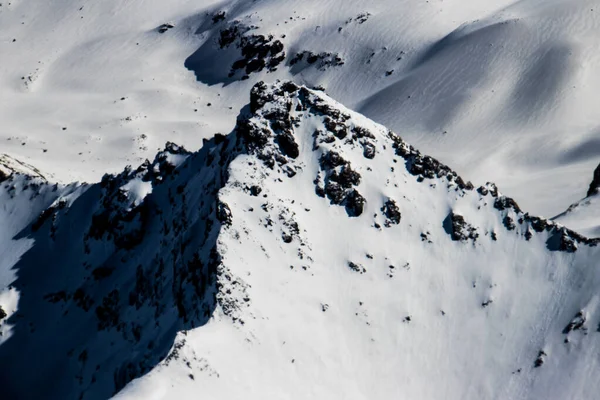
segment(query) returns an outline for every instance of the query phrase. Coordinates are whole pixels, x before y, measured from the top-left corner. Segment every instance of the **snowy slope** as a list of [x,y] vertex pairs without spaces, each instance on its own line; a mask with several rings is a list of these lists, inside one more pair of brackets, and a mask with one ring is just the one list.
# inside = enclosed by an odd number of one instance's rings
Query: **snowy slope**
[[[0,136],[2,151],[34,165],[63,182],[75,180],[97,181],[106,172],[118,172],[127,164],[139,164],[171,140],[195,150],[216,132],[229,132],[246,93],[258,80],[291,79],[309,86],[323,85],[335,99],[400,133],[421,149],[454,166],[467,179],[496,182],[531,211],[553,216],[583,197],[587,174],[597,165],[599,119],[594,105],[600,82],[596,77],[600,0],[390,1],[305,0],[218,1],[158,0],[53,1],[15,0],[0,6]],[[231,67],[240,59],[252,60],[241,49],[251,36],[261,36],[272,45],[278,40],[284,48],[266,59],[284,57],[274,68],[256,69],[260,64],[252,64],[247,81],[244,62],[230,78]],[[231,42],[221,39],[237,27],[236,35]]]
[[578,202],[573,204],[564,212],[553,218],[555,220],[581,233],[590,237],[600,237],[600,196],[599,192],[600,186],[600,164],[595,170],[586,197]]
[[[11,368],[0,373],[0,387],[9,398],[104,399],[117,392],[120,399],[271,398],[574,399],[593,398],[597,390],[599,335],[597,240],[589,240],[552,222],[523,213],[514,201],[501,195],[492,183],[476,189],[446,166],[419,153],[391,131],[338,104],[322,93],[289,83],[255,85],[232,133],[208,140],[200,151],[190,153],[171,143],[153,161],[115,175],[106,175],[99,184],[61,186],[15,173],[1,183],[2,219],[15,229],[0,244],[6,254],[21,253],[13,260],[2,260],[0,272],[6,270],[0,304],[9,316],[1,321],[0,361]],[[39,217],[19,211],[22,203],[39,210]]]

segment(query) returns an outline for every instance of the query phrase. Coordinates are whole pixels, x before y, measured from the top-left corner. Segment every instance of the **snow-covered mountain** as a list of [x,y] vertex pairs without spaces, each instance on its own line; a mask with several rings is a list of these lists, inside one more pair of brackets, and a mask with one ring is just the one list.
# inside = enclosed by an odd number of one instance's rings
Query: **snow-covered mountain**
[[599,239],[588,239],[553,222],[524,213],[513,199],[501,195],[494,184],[475,187],[442,163],[417,151],[397,134],[328,98],[323,92],[285,81],[273,85],[255,84],[231,134],[215,136],[194,153],[170,143],[153,160],[90,184],[54,184],[27,166],[14,171],[16,162],[3,161],[0,189],[0,255],[0,334],[0,389],[6,398],[103,399],[116,394],[119,399],[266,398],[386,399],[390,398],[451,399],[593,399],[600,388],[597,382],[600,314],[597,295]]
[[75,180],[98,181],[105,172],[117,173],[127,164],[137,165],[160,150],[168,140],[196,150],[216,132],[229,133],[251,87],[260,80],[290,79],[310,87],[320,85],[343,104],[400,133],[416,147],[451,165],[466,178],[476,181],[495,181],[530,211],[548,216],[555,215],[583,197],[589,174],[598,163],[598,116],[595,99],[600,85],[596,72],[600,63],[597,56],[600,0],[434,0],[379,0],[375,1],[335,0],[271,0],[249,1],[140,0],[68,1],[11,0],[0,5],[0,133],[2,151],[35,166],[63,183]]

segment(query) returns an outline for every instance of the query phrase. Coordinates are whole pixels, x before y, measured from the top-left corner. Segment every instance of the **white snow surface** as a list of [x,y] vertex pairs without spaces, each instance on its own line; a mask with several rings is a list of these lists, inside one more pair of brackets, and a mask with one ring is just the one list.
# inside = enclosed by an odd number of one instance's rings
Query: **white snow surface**
[[[96,181],[106,172],[118,172],[127,164],[137,165],[163,147],[165,141],[173,141],[195,150],[216,132],[230,132],[237,110],[246,102],[245,94],[257,80],[293,79],[300,84],[323,85],[335,99],[400,133],[418,148],[455,167],[463,177],[476,181],[494,181],[530,211],[548,216],[555,215],[583,197],[588,173],[597,165],[599,120],[595,101],[598,91],[600,0],[460,0],[294,1],[290,0],[230,1],[153,0],[55,1],[15,0],[0,5],[0,139],[4,152],[33,165],[60,181]],[[250,33],[275,36],[285,47],[286,58],[274,72],[254,72],[244,82],[240,74],[228,79],[230,65],[241,56],[235,45],[220,50],[219,33],[236,22],[254,28]],[[337,53],[345,64],[340,66],[290,65],[292,58],[301,51]],[[174,25],[161,35],[157,30],[161,24]],[[213,23],[213,16],[225,11],[224,18]]]
[[[593,398],[600,388],[597,378],[600,345],[598,295],[598,244],[552,222],[527,215],[489,184],[476,189],[448,168],[419,153],[386,128],[342,106],[319,91],[281,82],[272,87],[257,84],[232,133],[209,140],[200,151],[190,154],[172,143],[151,162],[114,176],[106,175],[98,185],[54,185],[16,172],[1,184],[2,219],[11,227],[0,243],[0,251],[14,258],[2,258],[0,300],[11,316],[0,322],[0,331],[10,337],[0,344],[0,361],[11,367],[0,374],[0,386],[8,398],[159,399],[319,398],[336,399],[576,399]],[[129,195],[122,188],[135,181],[151,183],[143,198]],[[388,211],[391,200],[400,211],[400,220]],[[335,196],[340,185],[344,200],[339,206]]]
[[589,196],[572,205],[564,212],[555,217],[554,220],[589,237],[600,237],[600,195],[596,194],[596,195]]

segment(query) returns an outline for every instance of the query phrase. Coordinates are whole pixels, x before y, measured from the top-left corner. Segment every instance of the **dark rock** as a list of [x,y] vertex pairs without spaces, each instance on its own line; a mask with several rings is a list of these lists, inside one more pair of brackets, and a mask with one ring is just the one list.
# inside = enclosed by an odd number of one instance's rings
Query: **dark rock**
[[387,219],[385,223],[385,227],[389,227],[393,224],[399,224],[401,219],[401,214],[399,209],[395,201],[389,198],[384,204],[381,210]]
[[326,170],[336,168],[336,167],[349,164],[346,160],[341,157],[337,152],[333,151],[329,151],[322,155],[319,161],[321,169]]
[[498,198],[494,201],[494,207],[500,211],[508,209],[512,209],[516,212],[520,214],[521,210],[518,205],[512,198],[508,198],[508,197],[503,196]]
[[344,203],[347,212],[349,216],[354,217],[358,217],[363,213],[366,200],[359,192],[354,189],[352,189],[345,199]]
[[231,225],[233,216],[231,211],[229,207],[226,203],[219,201],[217,207],[217,211],[216,215],[217,219],[221,224],[226,225]]
[[583,311],[579,311],[569,323],[563,330],[562,333],[564,334],[568,334],[573,331],[584,330],[588,330],[585,326],[586,321],[586,317]]
[[526,220],[528,220],[535,231],[539,233],[545,231],[543,230],[547,230],[551,226],[548,221],[542,218],[526,216]]
[[352,169],[348,163],[342,167],[340,172],[333,171],[330,176],[330,180],[339,183],[342,188],[348,189],[352,187],[360,184],[361,179],[361,175],[357,172]]
[[276,140],[282,153],[290,157],[296,159],[299,155],[299,146],[295,141],[293,135],[289,132],[284,132],[276,136]]
[[328,181],[325,186],[325,192],[332,204],[340,205],[343,203],[345,196],[345,192],[343,188],[336,182],[332,181]]
[[357,272],[361,274],[366,273],[366,269],[360,264],[359,264],[352,262],[348,262],[348,266],[352,271]]
[[443,222],[443,226],[446,232],[451,236],[452,240],[457,241],[464,241],[471,240],[476,241],[479,236],[477,232],[476,228],[466,222],[463,216],[450,212],[446,218]]
[[376,153],[375,146],[369,143],[364,143],[363,146],[363,156],[368,159],[372,159],[374,158]]
[[212,20],[213,24],[215,24],[221,21],[225,20],[226,13],[224,12],[226,11],[220,11],[213,15]]
[[516,226],[513,219],[510,216],[506,215],[503,220],[503,223],[507,230],[511,231],[515,229],[516,227]]
[[544,363],[547,355],[543,350],[540,350],[536,359],[534,363],[534,367],[537,368],[541,367]]
[[0,307],[0,321],[5,318],[7,317],[7,313],[5,312],[1,306]]
[[[174,26],[174,25],[170,23],[166,23],[161,25],[157,28],[158,32],[162,34],[175,27]],[[63,130],[66,129],[65,127]]]
[[267,102],[272,100],[274,98],[266,93],[268,88],[266,84],[262,80],[253,86],[250,92],[250,110],[254,113],[265,105]]
[[256,185],[254,185],[249,188],[249,190],[251,195],[256,197],[257,196],[262,192],[262,188]]

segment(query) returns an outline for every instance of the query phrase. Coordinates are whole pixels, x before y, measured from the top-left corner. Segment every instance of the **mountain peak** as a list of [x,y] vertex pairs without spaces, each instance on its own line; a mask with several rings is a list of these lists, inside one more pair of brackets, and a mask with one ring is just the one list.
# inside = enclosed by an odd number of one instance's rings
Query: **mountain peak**
[[[10,200],[2,216],[16,231],[5,246],[19,257],[6,260],[2,268],[13,272],[2,281],[6,288],[0,303],[6,315],[0,323],[0,359],[12,366],[0,379],[0,385],[13,397],[26,392],[37,397],[100,399],[119,393],[123,398],[143,396],[147,388],[157,384],[168,397],[191,398],[200,384],[207,395],[238,399],[250,386],[229,384],[234,380],[250,379],[252,391],[267,387],[269,393],[293,391],[301,397],[310,397],[302,376],[313,373],[317,398],[335,392],[340,396],[356,391],[355,382],[367,398],[379,398],[389,390],[411,397],[437,397],[448,390],[457,398],[491,383],[495,393],[526,389],[535,394],[546,393],[548,382],[569,386],[549,358],[576,364],[587,356],[560,352],[563,330],[579,309],[588,321],[598,320],[590,281],[565,305],[554,294],[575,290],[571,279],[539,279],[549,273],[563,277],[569,266],[584,275],[597,253],[596,242],[544,219],[528,215],[490,183],[476,189],[450,168],[413,148],[392,131],[340,105],[322,92],[284,81],[270,85],[260,82],[252,88],[249,105],[241,109],[235,129],[228,135],[217,135],[195,153],[170,143],[154,159],[92,184],[19,186],[19,174],[2,183],[0,194]],[[529,369],[517,378],[510,371],[535,366],[543,350],[541,373]],[[584,346],[595,346],[573,328],[566,335]],[[30,204],[39,216],[9,211],[19,204]],[[433,377],[446,383],[427,395]],[[32,374],[30,359],[44,353]],[[169,381],[186,377],[172,393]],[[461,336],[460,346],[443,338]],[[556,319],[537,318],[553,310]],[[376,374],[360,372],[365,366]],[[462,365],[458,376],[453,365]],[[282,370],[288,378],[278,380]]]

